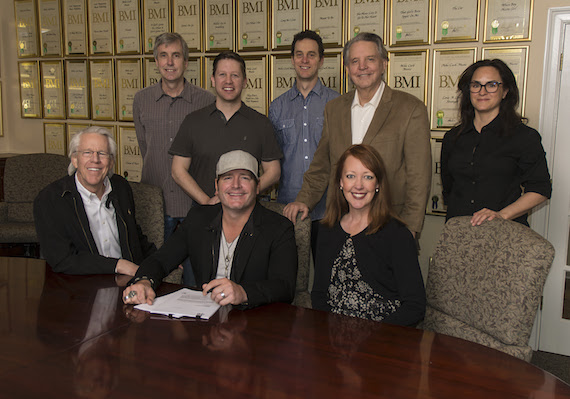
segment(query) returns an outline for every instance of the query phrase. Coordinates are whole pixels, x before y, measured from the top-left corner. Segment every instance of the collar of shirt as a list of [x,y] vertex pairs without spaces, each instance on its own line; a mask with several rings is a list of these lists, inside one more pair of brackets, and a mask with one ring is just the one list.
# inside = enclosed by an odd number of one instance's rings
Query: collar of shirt
[[168,97],[173,99],[176,98],[182,98],[190,103],[192,98],[191,94],[191,90],[190,88],[191,84],[184,78],[184,87],[181,93],[177,97],[172,97],[165,93],[162,87],[162,77],[156,85],[156,89],[154,95],[155,101],[159,101],[162,97]]
[[385,85],[384,81],[381,81],[380,85],[373,97],[370,101],[362,106],[361,107],[358,94],[358,90],[355,90],[355,93],[353,101],[350,109],[354,109],[355,107],[359,107],[363,108],[368,106],[372,106],[375,110],[378,106],[381,98],[384,91]]
[[[315,85],[311,90],[307,96],[307,98],[313,93],[321,97],[323,90],[324,86],[321,82],[319,78],[316,84]],[[299,90],[297,86],[297,80],[294,81],[293,88],[295,90],[288,92],[290,93],[289,100],[292,101],[299,96],[303,97],[302,93]]]
[[239,114],[247,118],[248,116],[247,109],[245,104],[242,100],[240,108],[232,115],[229,120],[226,120],[224,113],[216,107],[216,103],[214,102],[211,106],[211,108],[209,114],[211,116],[215,114],[216,115],[220,117],[224,122],[224,123],[228,123],[235,115]]
[[[77,173],[75,173],[75,181],[77,189],[81,196],[84,203],[88,201],[99,200],[96,194],[91,192],[84,187],[80,182],[77,177]],[[100,202],[105,202],[109,194],[112,190],[111,184],[107,175],[103,181],[104,186],[105,190],[101,199]]]
[[359,102],[358,91],[355,91],[354,99],[351,108],[351,122],[352,144],[358,144],[362,143],[365,135],[376,111],[385,88],[385,83],[382,81],[379,87],[371,100],[362,107]]

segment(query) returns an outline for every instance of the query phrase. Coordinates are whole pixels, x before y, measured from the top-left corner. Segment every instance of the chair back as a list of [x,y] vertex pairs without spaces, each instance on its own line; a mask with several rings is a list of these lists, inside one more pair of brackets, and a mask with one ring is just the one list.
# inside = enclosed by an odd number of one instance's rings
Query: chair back
[[[293,305],[309,308],[312,308],[309,290],[310,259],[311,253],[311,219],[308,217],[303,220],[298,216],[295,226],[295,236],[298,255],[298,267],[295,297],[293,303]],[[283,216],[284,204],[273,202],[261,201],[261,204],[267,208]]]
[[133,182],[129,182],[132,190],[135,206],[135,212],[136,220],[142,231],[147,237],[149,241],[154,243],[158,249],[161,247],[164,241],[164,200],[161,188],[148,184]]
[[533,351],[528,344],[533,324],[546,278],[554,257],[554,248],[548,241],[526,226],[507,220],[495,219],[474,227],[470,223],[470,216],[451,218],[444,227],[429,270],[426,288],[427,296],[427,308],[423,328],[472,341],[500,350],[529,361]]
[[61,155],[39,153],[14,156],[7,159],[5,164],[4,179],[4,199],[7,209],[7,222],[16,222],[33,223],[33,202],[35,198],[43,188],[54,181],[67,175],[67,168],[70,162],[68,157]]

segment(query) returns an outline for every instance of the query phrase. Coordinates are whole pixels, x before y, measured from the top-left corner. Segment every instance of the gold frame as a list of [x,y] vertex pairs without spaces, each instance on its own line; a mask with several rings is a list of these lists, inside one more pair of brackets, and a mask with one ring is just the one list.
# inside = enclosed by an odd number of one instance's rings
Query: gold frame
[[[469,0],[476,2],[476,12],[475,16],[476,20],[474,36],[462,36],[438,39],[437,40],[438,34],[437,34],[439,25],[440,27],[439,16],[440,10],[439,5],[441,0],[435,0],[436,2],[435,8],[434,39],[434,43],[448,43],[471,42],[478,42],[480,25],[480,18],[479,18],[481,7],[481,0]],[[446,22],[447,21],[443,21],[442,24]],[[464,2],[466,0],[460,0]]]
[[[429,53],[429,49],[420,49],[416,50],[403,50],[389,51],[388,53],[390,61],[387,68],[386,75],[386,84],[392,88],[404,91],[407,90],[396,86],[397,85],[392,86],[391,84],[392,76],[394,68],[393,64],[395,59],[399,56],[412,55],[423,55],[424,56],[423,85],[424,83],[423,98],[416,97],[424,102],[427,107],[428,97],[428,87]],[[411,82],[413,85],[413,76]],[[407,83],[404,76],[404,81]],[[414,94],[409,92],[410,94],[414,95]]]
[[[89,61],[86,59],[69,59],[65,61],[65,71],[66,93],[67,102],[66,109],[67,119],[90,119],[91,104],[90,101],[90,84]],[[83,87],[83,94],[85,98],[84,103],[86,113],[82,114],[75,114],[71,109],[72,104],[70,100],[71,96],[69,91],[72,87],[70,84],[69,80],[71,77],[68,69],[68,65],[73,64],[78,64],[82,62],[85,66],[85,87]],[[74,90],[78,86],[73,86]]]
[[[138,144],[135,127],[130,125],[128,126],[124,125],[118,125],[118,140],[117,142],[119,151],[118,152],[118,159],[116,163],[117,167],[116,168],[119,174],[129,181],[140,182],[142,175],[142,167],[143,161]],[[138,179],[135,178],[134,180],[129,176],[124,176],[124,172],[129,170],[124,166],[124,147],[133,142],[129,139],[129,143],[125,143],[126,139],[125,134],[127,130],[132,132],[134,136],[134,141],[136,144],[136,149],[133,148],[133,152],[138,150],[138,156],[140,159],[140,170],[138,170]],[[137,154],[129,154],[129,156],[137,157]]]
[[120,1],[113,1],[114,27],[114,50],[116,55],[141,54],[142,23],[141,18],[141,5],[140,0],[131,0],[137,7],[127,10],[129,14],[134,13],[137,15],[130,15],[125,19],[129,21],[134,21],[136,18],[136,23],[137,27],[136,32],[138,44],[136,50],[122,50],[121,46],[123,46],[122,39],[119,34],[119,28],[122,23],[123,19],[121,19],[121,11],[126,12],[118,9],[118,5],[124,2],[124,0]]
[[237,30],[236,39],[236,47],[237,51],[241,52],[256,51],[265,51],[269,49],[269,45],[270,41],[269,33],[270,27],[269,28],[270,8],[270,0],[258,0],[254,3],[259,4],[265,4],[265,30],[264,35],[265,44],[260,46],[244,46],[243,40],[247,41],[247,33],[241,33],[242,26],[243,14],[240,7],[242,3],[251,3],[243,0],[236,0],[235,4],[237,11],[235,14],[236,18],[236,32]]
[[[434,99],[439,90],[436,91],[436,78],[438,75],[439,67],[436,63],[438,60],[438,54],[449,53],[472,52],[472,58],[467,66],[463,68],[457,75],[457,79],[459,79],[460,74],[470,65],[476,61],[477,57],[477,48],[475,47],[469,48],[436,49],[434,49],[432,57],[433,66],[432,75],[432,91],[431,96],[430,119],[430,129],[436,131],[446,131],[455,126],[458,122],[458,121],[451,125],[438,126],[438,122],[434,123],[434,119],[443,119],[444,115],[439,118],[436,116],[439,111],[435,111],[436,105]],[[452,82],[451,89],[453,94],[457,95],[456,82]],[[456,111],[459,111],[458,107]]]
[[[44,144],[44,152],[47,153],[62,155],[67,156],[66,133],[66,123],[43,122]],[[48,141],[46,127],[49,126],[55,126],[61,128],[61,132],[57,132],[61,134],[60,141],[61,147],[62,147],[60,151],[48,151]]]
[[[528,17],[528,36],[516,37],[506,37],[494,39],[488,37],[488,16],[489,4],[491,1],[495,2],[500,0],[487,0],[485,7],[485,17],[484,34],[484,38],[483,43],[499,43],[510,42],[531,41],[532,37],[532,29],[534,9],[534,0],[522,0],[525,4],[529,4]],[[491,26],[492,31],[496,27]],[[499,26],[498,25],[496,28],[497,30]],[[493,32],[491,31],[491,35]]]
[[[246,73],[247,86],[242,92],[241,96],[242,100],[245,104],[259,112],[264,115],[267,115],[269,103],[268,98],[268,90],[267,85],[265,88],[261,88],[264,97],[262,101],[262,106],[263,108],[255,106],[255,104],[252,105],[246,101],[248,95],[247,91],[250,85],[252,74],[251,72],[247,72],[250,68],[248,68],[248,61],[251,64],[252,61],[261,61],[263,64],[263,77],[260,82],[263,83],[268,84],[268,70],[267,55],[258,55],[254,56],[253,55],[249,56],[245,56],[243,57],[246,64]],[[258,90],[255,87],[254,90]]]
[[[42,118],[43,112],[43,104],[41,88],[40,86],[41,82],[41,76],[39,66],[39,61],[19,61],[18,64],[19,91],[20,97],[20,114],[21,118]],[[35,68],[36,75],[35,84],[36,92],[38,100],[37,103],[37,113],[26,115],[25,108],[23,104],[22,85],[22,78],[21,73],[20,66],[25,64],[29,64]]]
[[[114,29],[113,31],[114,21],[113,0],[87,0],[88,29],[88,42],[89,54],[90,56],[97,55],[104,55],[106,56],[113,55],[114,51]],[[93,30],[94,26],[92,18],[91,6],[94,1],[101,2],[105,2],[108,6],[109,16],[108,29],[109,31],[104,40],[108,41],[109,51],[97,51],[96,48],[97,44],[96,43],[97,41],[93,39],[94,34]]]
[[[143,80],[142,63],[139,58],[131,58],[127,59],[115,59],[115,92],[116,120],[122,122],[133,122],[132,109],[132,102],[136,93],[142,89]],[[124,104],[121,100],[122,92],[121,85],[122,79],[120,72],[121,71],[120,64],[137,64],[138,75],[136,78],[138,81],[138,87],[124,88],[131,93],[127,93],[125,97],[126,102]],[[131,117],[125,114],[130,106]],[[132,100],[129,105],[128,99],[129,100],[132,95]],[[130,84],[134,86],[133,82]]]
[[315,31],[320,35],[323,40],[323,44],[325,48],[332,48],[343,47],[344,43],[345,30],[344,25],[344,21],[346,13],[344,6],[345,1],[339,1],[340,5],[340,21],[337,21],[339,26],[339,39],[336,43],[328,42],[323,38],[318,28],[313,27],[313,23],[312,19],[313,15],[312,5],[318,0],[306,0],[307,12],[307,20],[308,28]]
[[[529,46],[510,46],[508,47],[491,47],[482,49],[482,58],[485,59],[487,58],[487,54],[493,52],[506,52],[504,53],[516,52],[520,50],[524,51],[523,57],[519,58],[524,68],[522,80],[522,84],[519,80],[516,81],[519,91],[519,107],[518,111],[524,118],[525,114],[527,78],[528,73],[529,53],[530,49]],[[503,60],[512,70],[512,66],[507,61]],[[497,58],[502,59],[501,57],[494,56],[491,58]],[[513,71],[516,79],[517,76],[516,71]]]
[[[40,61],[40,67],[41,85],[43,104],[42,102],[43,112],[43,119],[65,119],[66,115],[66,109],[65,88],[64,90],[65,82],[65,76],[63,64],[63,60],[48,60],[44,61]],[[58,105],[60,106],[61,112],[57,114],[51,114],[49,110],[51,108],[50,104],[46,104],[46,88],[44,84],[44,66],[53,65],[57,68],[55,72],[56,74],[59,67],[60,76],[54,79],[59,79],[60,84],[58,88],[56,88],[59,92],[59,96],[62,103]],[[48,110],[46,113],[46,107]]]
[[230,42],[230,47],[213,47],[213,38],[214,38],[208,30],[208,6],[209,2],[215,0],[205,0],[204,15],[204,24],[203,28],[204,34],[204,49],[206,53],[215,53],[220,52],[226,50],[235,50],[235,27],[236,7],[235,0],[221,0],[228,2],[225,4],[231,4],[232,9],[231,12],[231,28],[230,32],[231,38]]
[[73,0],[79,2],[83,4],[83,9],[82,13],[78,13],[83,17],[79,19],[75,25],[83,26],[83,52],[72,52],[72,49],[70,45],[71,41],[70,41],[68,36],[69,32],[68,24],[67,22],[70,16],[67,12],[67,3],[72,0],[63,0],[61,7],[63,16],[62,20],[64,55],[69,57],[80,56],[87,56],[89,51],[88,50],[89,45],[88,40],[87,10],[87,0]]
[[190,0],[172,0],[171,11],[172,19],[171,23],[172,31],[177,32],[185,39],[188,45],[190,52],[202,52],[204,46],[203,39],[204,39],[203,32],[204,21],[203,0],[191,0],[195,2],[189,6],[197,6],[197,10],[194,14],[190,14],[191,11],[187,10],[185,5],[182,5],[185,9],[186,16],[191,15],[196,15],[198,19],[198,30],[197,34],[198,38],[198,47],[191,45],[191,40],[189,44],[189,39],[188,35],[183,34],[181,29],[177,29],[177,19],[182,17],[181,15],[177,15],[176,11],[178,8],[177,6],[176,8],[177,2],[184,3],[188,3]]
[[271,0],[270,17],[270,25],[269,29],[270,37],[270,46],[272,50],[289,50],[292,43],[293,35],[305,29],[307,25],[307,19],[306,10],[304,4],[304,0],[291,0],[292,2],[294,1],[301,14],[301,25],[294,29],[287,31],[290,32],[294,32],[291,36],[291,40],[285,43],[281,43],[281,39],[282,35],[281,30],[276,32],[276,28],[275,24],[276,16],[275,2],[279,0]]
[[[353,10],[355,0],[346,0],[346,24],[345,39],[345,43],[350,40],[357,34],[361,32],[369,32],[369,30],[364,30],[358,29],[357,33],[354,28],[351,27],[351,18]],[[380,32],[372,32],[377,34],[382,37],[384,43],[387,43],[386,37],[387,35],[387,26],[388,4],[389,0],[382,0],[384,4],[383,9],[382,28]],[[368,5],[369,3],[364,2]]]
[[[17,54],[18,58],[31,58],[39,56],[39,43],[37,27],[38,27],[37,6],[36,0],[14,0],[14,13],[16,29],[16,36],[18,53]],[[35,46],[35,50],[31,50],[30,54],[25,54],[24,51],[26,41],[21,40],[21,37],[18,30],[21,28],[23,29],[29,27],[30,31],[31,41]],[[24,21],[18,17],[18,5],[22,3],[30,3],[31,5],[33,21]]]
[[[91,115],[93,121],[114,121],[116,117],[115,113],[116,109],[115,98],[115,82],[114,75],[115,77],[114,64],[113,59],[109,58],[105,59],[93,59],[89,60],[90,74],[90,83],[91,105]],[[94,76],[93,75],[94,70],[93,65],[96,64],[108,64],[110,67],[110,73],[104,78],[109,79],[106,89],[110,89],[113,93],[108,93],[110,98],[109,101],[113,101],[113,104],[111,104],[110,109],[113,115],[109,117],[97,117],[98,111],[98,106],[95,102],[93,97],[95,93],[93,89]]]
[[432,4],[432,0],[425,0],[427,3],[426,7],[427,15],[426,28],[427,36],[427,40],[424,41],[420,40],[415,40],[401,41],[393,40],[394,26],[394,14],[393,16],[394,8],[394,0],[390,0],[390,20],[389,37],[389,41],[385,41],[385,43],[389,43],[389,47],[402,47],[406,46],[429,45],[431,42],[431,36]]
[[[153,52],[155,38],[159,35],[165,32],[170,32],[171,28],[171,4],[170,0],[142,0],[141,4],[142,10],[141,14],[142,18],[142,28],[143,54],[152,54]],[[166,29],[160,29],[160,32],[155,32],[149,31],[149,36],[147,36],[147,29],[148,25],[150,25],[147,21],[147,3],[150,1],[154,1],[164,3],[160,5],[166,6],[165,16],[160,20],[164,18],[167,25]]]
[[[39,31],[39,36],[40,52],[42,57],[61,57],[63,53],[62,32],[62,12],[60,0],[37,0],[38,12],[38,21],[40,30]],[[47,42],[44,42],[44,34],[43,32],[45,28],[41,25],[45,19],[42,15],[42,2],[52,2],[56,4],[57,8],[54,16],[58,17],[57,30],[56,35],[58,36],[55,45],[59,47],[53,52],[47,52],[46,47],[47,49]]]

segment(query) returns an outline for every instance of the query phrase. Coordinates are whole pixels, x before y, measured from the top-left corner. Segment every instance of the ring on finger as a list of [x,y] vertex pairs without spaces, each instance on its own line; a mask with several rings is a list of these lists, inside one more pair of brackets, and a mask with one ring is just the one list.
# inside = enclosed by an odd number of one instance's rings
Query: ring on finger
[[226,297],[226,294],[222,291],[220,295],[223,299],[224,298]]

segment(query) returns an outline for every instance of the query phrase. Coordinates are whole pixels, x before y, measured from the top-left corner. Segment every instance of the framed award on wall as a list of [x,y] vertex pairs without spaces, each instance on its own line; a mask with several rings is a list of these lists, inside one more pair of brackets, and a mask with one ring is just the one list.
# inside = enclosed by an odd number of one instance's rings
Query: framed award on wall
[[40,33],[41,55],[58,57],[62,55],[61,15],[60,4],[59,0],[38,0],[38,14],[40,25]]
[[38,57],[38,39],[36,9],[36,4],[35,0],[14,0],[15,18],[16,25],[17,45],[18,52],[17,54],[19,58],[34,57]]
[[91,84],[90,90],[91,96],[91,114],[93,120],[99,120],[103,121],[108,120],[115,120],[115,92],[113,59],[98,59],[96,60],[90,60]]
[[86,0],[62,0],[63,18],[64,43],[65,55],[68,56],[87,56],[87,35]]
[[65,119],[65,102],[63,65],[62,61],[41,61],[40,66],[42,87],[43,109],[43,117],[46,119]]

